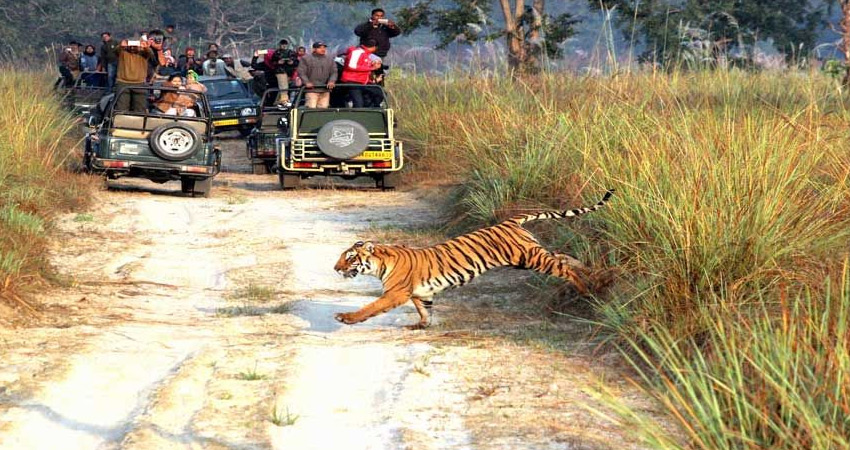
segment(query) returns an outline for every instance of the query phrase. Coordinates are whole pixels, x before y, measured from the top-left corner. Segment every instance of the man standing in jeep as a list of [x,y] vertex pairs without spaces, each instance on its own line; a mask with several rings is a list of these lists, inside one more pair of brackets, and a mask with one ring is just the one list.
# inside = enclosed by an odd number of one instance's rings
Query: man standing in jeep
[[279,91],[277,102],[278,106],[288,106],[290,102],[288,90],[289,86],[289,81],[298,65],[298,61],[296,52],[289,48],[289,42],[285,39],[279,40],[279,48],[274,52],[269,61],[277,79]]
[[148,73],[149,61],[152,55],[147,41],[129,41],[125,40],[121,42],[118,54],[118,66],[116,86],[116,92],[124,88],[128,88],[116,99],[115,110],[120,111],[127,111],[144,112],[146,108],[146,100],[147,91],[131,89],[132,86],[145,85]]
[[370,20],[359,25],[355,28],[354,32],[360,39],[361,46],[369,39],[374,39],[377,45],[377,48],[374,53],[383,59],[387,56],[391,46],[390,39],[399,35],[401,32],[400,28],[391,20],[387,19],[384,9],[377,8],[372,11]]
[[[333,89],[337,76],[337,66],[333,59],[326,54],[327,48],[325,42],[317,41],[312,46],[313,49],[312,54],[306,55],[302,58],[299,67],[299,72],[304,86],[306,90],[306,102],[305,106],[308,108],[329,108],[330,94],[329,89]],[[327,88],[322,87],[315,88],[326,84]]]
[[100,70],[106,72],[107,72],[107,92],[111,92],[114,87],[116,82],[118,57],[120,43],[112,39],[110,31],[101,33],[102,45],[100,51],[99,62]]
[[361,88],[359,87],[350,87],[349,94],[352,101],[353,107],[358,108],[373,106],[374,101],[374,96],[372,90],[366,86],[369,83],[372,72],[380,68],[380,63],[371,58],[376,49],[377,43],[372,39],[367,39],[364,43],[358,47],[350,47],[346,53],[342,75],[339,80],[344,83],[365,85]]

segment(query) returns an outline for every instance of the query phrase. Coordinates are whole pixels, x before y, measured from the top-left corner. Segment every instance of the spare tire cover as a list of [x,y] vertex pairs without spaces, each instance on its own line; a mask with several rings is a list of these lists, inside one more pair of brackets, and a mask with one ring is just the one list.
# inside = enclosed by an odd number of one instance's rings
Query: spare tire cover
[[349,159],[358,156],[367,149],[370,140],[368,132],[365,127],[358,123],[350,120],[334,120],[324,125],[319,131],[317,141],[319,147],[323,153],[331,157],[339,159]]
[[153,152],[158,156],[163,159],[171,161],[178,161],[186,159],[195,154],[202,145],[200,137],[196,131],[188,126],[178,122],[174,122],[156,128],[150,135],[150,145]]

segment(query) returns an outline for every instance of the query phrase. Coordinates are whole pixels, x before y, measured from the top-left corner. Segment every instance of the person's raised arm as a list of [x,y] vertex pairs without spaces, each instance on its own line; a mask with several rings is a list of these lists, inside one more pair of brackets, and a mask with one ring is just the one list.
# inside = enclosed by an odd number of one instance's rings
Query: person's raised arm
[[401,30],[395,22],[391,21],[389,21],[386,27],[387,33],[389,37],[395,37],[401,34]]

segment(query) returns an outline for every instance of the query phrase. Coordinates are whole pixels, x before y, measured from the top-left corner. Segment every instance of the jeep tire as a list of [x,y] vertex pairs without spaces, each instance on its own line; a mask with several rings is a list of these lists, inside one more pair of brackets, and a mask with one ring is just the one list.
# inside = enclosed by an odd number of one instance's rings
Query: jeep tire
[[194,192],[195,184],[195,179],[183,177],[180,181],[181,181],[181,191],[187,194],[191,194]]
[[321,127],[317,136],[317,143],[320,149],[325,155],[341,160],[351,159],[360,155],[367,149],[370,141],[368,130],[362,125],[355,121],[341,119],[343,120],[332,120]]
[[391,173],[380,174],[376,180],[377,187],[378,187],[385,191],[390,190],[394,190],[399,183],[400,179],[400,172],[389,172]]
[[193,194],[194,197],[198,197],[209,198],[211,195],[213,177],[209,177],[201,180],[195,180]]
[[280,185],[283,190],[294,189],[299,188],[301,181],[301,176],[297,174],[288,174],[283,172],[279,170],[278,173]]
[[150,147],[153,153],[164,160],[173,161],[179,161],[187,159],[196,153],[202,146],[201,138],[195,130],[182,123],[174,122],[155,128],[149,138]]
[[252,163],[252,173],[255,175],[265,175],[270,173],[268,165],[264,162],[256,162]]

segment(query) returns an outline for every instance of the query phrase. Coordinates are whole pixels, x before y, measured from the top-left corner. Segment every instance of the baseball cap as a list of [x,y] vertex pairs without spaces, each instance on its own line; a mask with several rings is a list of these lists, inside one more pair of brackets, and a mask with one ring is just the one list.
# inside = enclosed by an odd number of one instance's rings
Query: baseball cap
[[312,48],[327,47],[327,44],[322,41],[318,41],[312,44]]

